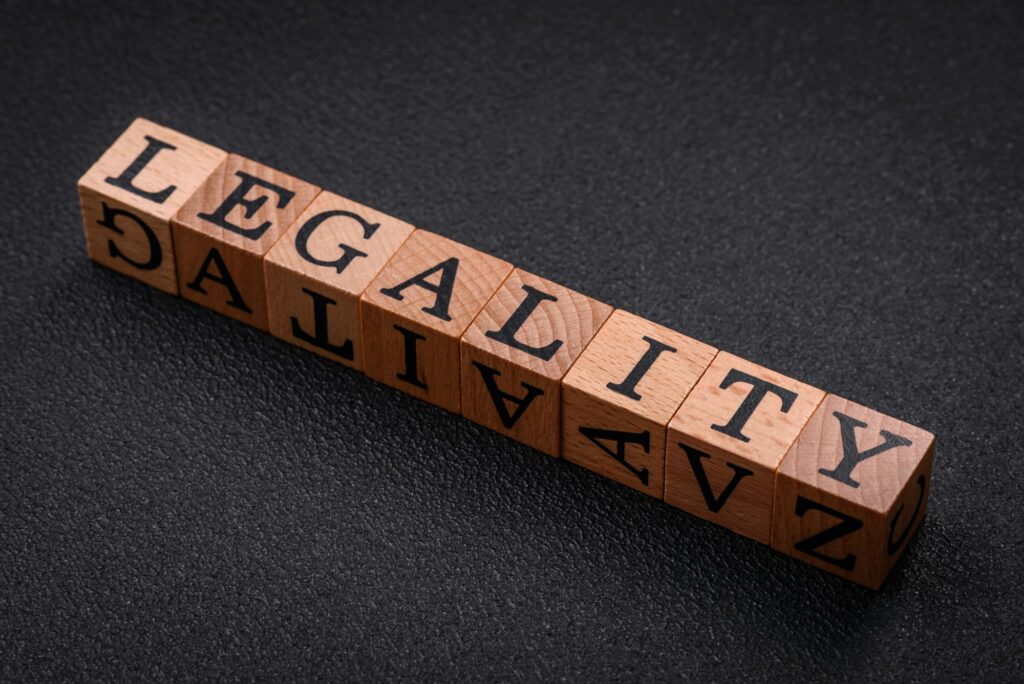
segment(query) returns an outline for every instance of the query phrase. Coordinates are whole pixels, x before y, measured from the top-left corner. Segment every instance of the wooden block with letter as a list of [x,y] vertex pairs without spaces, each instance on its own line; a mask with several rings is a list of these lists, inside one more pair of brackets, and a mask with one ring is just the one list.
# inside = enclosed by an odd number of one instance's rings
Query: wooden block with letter
[[227,152],[138,117],[78,182],[88,255],[96,262],[167,292],[177,295],[178,289],[170,221],[176,213],[227,157]]
[[561,380],[612,312],[612,307],[555,283],[516,268],[462,337],[462,413],[468,418],[553,456],[560,456]]
[[773,548],[828,571],[877,590],[922,523],[926,513],[934,450],[933,434],[831,394],[822,403],[781,464],[777,475],[772,541]]
[[269,330],[275,336],[353,368],[362,369],[363,361],[359,307],[359,298],[369,284],[415,229],[411,225],[332,193],[323,191],[307,208],[270,250],[264,261],[268,306]]
[[179,289],[183,297],[263,330],[268,330],[268,323],[263,262],[264,256],[282,234],[314,199],[319,191],[318,187],[232,153],[179,211],[171,223],[176,251]]
[[825,395],[820,390],[725,352],[720,352],[670,422],[666,450],[665,502],[761,542],[770,543],[776,470]]
[[623,484],[660,499],[664,491],[665,442],[668,422],[714,358],[718,350],[679,333],[621,310],[615,310],[576,361],[562,382],[562,403],[563,457]]
[[426,230],[417,229],[398,250],[360,297],[364,370],[371,378],[454,412],[460,408],[459,338],[513,268],[509,263]]

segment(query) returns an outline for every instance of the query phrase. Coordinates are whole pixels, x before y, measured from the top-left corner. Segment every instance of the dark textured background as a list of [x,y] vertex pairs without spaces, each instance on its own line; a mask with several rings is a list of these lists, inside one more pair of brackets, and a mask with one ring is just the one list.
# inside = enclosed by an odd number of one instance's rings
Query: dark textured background
[[[15,2],[2,9],[0,244],[0,679],[237,676],[424,679],[833,678],[846,680],[1022,677],[1021,389],[1024,306],[1024,35],[1020,9],[876,6],[620,5],[486,3],[476,8],[275,3],[260,12],[223,2],[179,3],[164,8]],[[879,594],[838,579],[563,462],[553,460],[244,326],[90,264],[85,255],[74,182],[134,117],[141,115],[302,177],[746,357],[931,430],[939,436],[930,513],[922,532]]]

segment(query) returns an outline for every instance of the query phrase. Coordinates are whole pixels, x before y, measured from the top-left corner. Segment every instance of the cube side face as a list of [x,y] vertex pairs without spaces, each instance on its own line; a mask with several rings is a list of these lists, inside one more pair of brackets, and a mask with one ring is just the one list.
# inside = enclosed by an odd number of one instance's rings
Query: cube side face
[[361,330],[357,295],[333,288],[264,259],[264,274],[266,287],[268,330],[274,336],[296,346],[357,370],[362,369]]
[[262,330],[268,330],[267,306],[262,256],[218,241],[206,234],[172,222],[172,229],[177,257],[177,266],[180,295],[185,299]]
[[464,417],[553,457],[558,457],[561,452],[561,383],[541,374],[468,344],[463,340],[461,344],[461,412]]
[[563,458],[619,483],[661,500],[664,494],[664,469],[666,429],[665,425],[626,411],[570,384],[562,382],[562,454]]
[[461,392],[459,352],[459,339],[438,331],[433,328],[403,317],[366,300],[361,300],[359,304],[362,333],[364,372],[374,380],[455,413],[459,413]]
[[934,456],[934,437],[930,433],[830,394],[779,467],[774,508],[772,546],[777,550],[822,569],[875,589],[879,588],[920,527],[926,514]]
[[725,352],[720,352],[682,404],[669,424],[666,452],[666,502],[764,543],[770,543],[772,510],[776,472],[785,455],[825,396],[820,390]]
[[373,279],[414,230],[413,226],[332,193],[322,191],[267,253],[265,263],[269,332],[281,339],[357,370],[363,369],[362,330],[359,313],[359,298]]
[[179,294],[175,263],[174,248],[169,222],[151,217],[126,204],[104,197],[80,185],[79,194],[88,256],[96,263],[170,294]]
[[178,294],[174,249],[169,220],[228,156],[226,152],[143,119],[136,119],[79,180],[78,186],[82,211],[84,232],[89,255],[95,262],[169,293]]
[[727,528],[737,533],[765,544],[771,542],[771,521],[776,471],[761,464],[712,446],[670,427],[666,436],[664,502],[696,516]]

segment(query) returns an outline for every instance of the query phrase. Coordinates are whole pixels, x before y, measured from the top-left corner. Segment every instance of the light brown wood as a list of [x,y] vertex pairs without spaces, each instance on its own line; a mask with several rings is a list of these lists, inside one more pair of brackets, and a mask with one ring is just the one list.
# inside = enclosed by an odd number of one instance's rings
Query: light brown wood
[[777,476],[772,541],[773,548],[825,570],[875,589],[879,588],[923,522],[926,513],[934,451],[934,434],[831,394],[821,404],[781,464]]
[[[666,451],[665,502],[766,544],[771,542],[771,519],[776,471],[791,446],[826,394],[822,391],[726,352],[720,352],[669,423]],[[763,394],[758,402],[759,388]]]
[[415,229],[409,224],[335,194],[323,191],[307,208],[270,250],[264,260],[268,308],[269,332],[293,344],[358,370],[363,366],[359,298],[373,279]]
[[78,181],[78,187],[88,254],[95,262],[172,294],[178,294],[174,249],[169,222],[174,215],[227,157],[224,151],[139,117],[131,124]]
[[659,499],[663,498],[665,447],[668,422],[714,358],[717,349],[623,310],[615,310],[573,365],[562,381],[562,456],[568,460]]
[[472,420],[553,456],[560,456],[561,380],[612,312],[613,307],[517,268],[512,272],[462,337],[462,414]]
[[268,326],[263,260],[267,252],[319,193],[319,187],[232,153],[209,177],[172,219],[171,224],[176,253],[179,290],[184,298],[266,331]]
[[426,230],[416,229],[361,295],[360,302],[364,371],[371,378],[453,412],[458,412],[460,407],[459,338],[513,268],[509,263]]

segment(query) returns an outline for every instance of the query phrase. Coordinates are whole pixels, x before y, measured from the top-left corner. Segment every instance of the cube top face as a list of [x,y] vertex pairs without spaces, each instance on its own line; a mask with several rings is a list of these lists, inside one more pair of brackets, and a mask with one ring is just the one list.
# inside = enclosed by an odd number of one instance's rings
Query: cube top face
[[623,310],[615,310],[576,361],[563,380],[563,386],[589,395],[601,401],[663,426],[667,424],[716,355],[717,349]]
[[268,252],[266,261],[325,284],[334,289],[359,296],[392,256],[413,232],[416,228],[409,224],[330,192],[325,191],[320,193]]
[[830,394],[821,404],[789,451],[779,470],[779,476],[789,478],[876,513],[888,514],[895,505],[908,482],[924,460],[929,457],[934,443],[934,435],[924,430],[837,396]]
[[775,471],[825,396],[823,391],[726,352],[719,353],[669,423],[669,429],[684,434],[706,451],[736,455],[751,463]]
[[560,285],[516,268],[508,277],[464,334],[463,342],[551,380],[560,380],[566,373],[613,311],[611,306]]
[[306,182],[235,154],[230,154],[222,165],[216,169],[174,217],[174,222],[220,242],[260,256],[265,254],[314,199],[319,192],[319,188]]
[[459,337],[476,316],[495,290],[512,270],[510,263],[423,229],[417,229],[401,246],[363,293],[362,301],[451,337]]
[[79,188],[97,193],[134,208],[149,217],[162,221],[169,221],[209,176],[229,155],[224,151],[139,117],[131,124],[79,180]]

